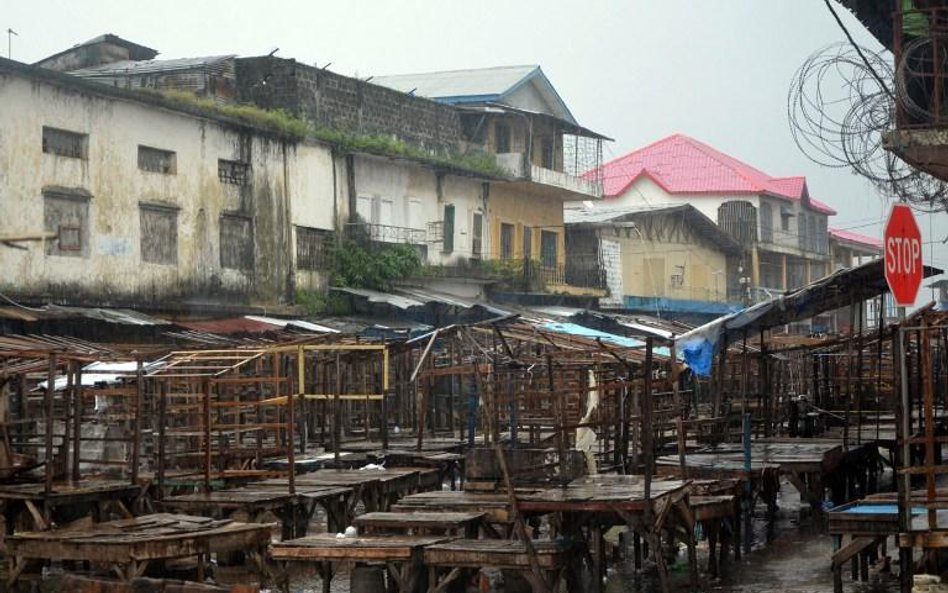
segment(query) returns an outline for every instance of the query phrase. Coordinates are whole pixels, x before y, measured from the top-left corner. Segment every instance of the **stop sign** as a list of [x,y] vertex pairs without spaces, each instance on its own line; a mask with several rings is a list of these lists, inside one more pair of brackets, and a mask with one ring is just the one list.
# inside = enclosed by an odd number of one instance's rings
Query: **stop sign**
[[923,275],[921,234],[911,209],[907,204],[898,203],[893,206],[884,230],[884,250],[885,278],[897,305],[904,306],[914,305]]

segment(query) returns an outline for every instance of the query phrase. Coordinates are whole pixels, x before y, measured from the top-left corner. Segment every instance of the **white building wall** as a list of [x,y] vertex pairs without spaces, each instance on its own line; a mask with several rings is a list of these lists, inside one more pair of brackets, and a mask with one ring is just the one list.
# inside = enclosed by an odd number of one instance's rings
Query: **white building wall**
[[[429,264],[446,265],[472,257],[472,227],[475,212],[483,212],[482,183],[471,178],[444,175],[441,180],[441,196],[438,190],[438,174],[431,168],[409,161],[359,155],[356,159],[355,179],[357,200],[357,210],[364,221],[376,225],[413,229],[424,235]],[[445,252],[443,238],[439,239],[434,226],[443,222],[445,207],[449,204],[454,206],[454,242],[451,252]],[[486,214],[482,226],[482,251],[486,252],[488,230]],[[390,231],[390,237],[400,236],[399,231]]]
[[[0,248],[0,290],[14,294],[48,295],[99,300],[146,300],[158,303],[167,298],[210,293],[227,293],[246,300],[280,301],[285,295],[287,272],[293,260],[289,221],[332,229],[332,172],[329,151],[320,147],[300,148],[246,133],[241,134],[221,124],[127,99],[99,95],[6,73],[0,75],[0,210],[0,234],[33,233],[44,230],[44,188],[60,188],[88,192],[88,243],[84,257],[47,254],[42,243],[26,243],[27,250]],[[177,209],[177,262],[166,264],[144,262],[141,253],[140,204],[144,202]],[[252,272],[221,267],[220,214],[240,209],[253,219],[255,263]],[[43,153],[42,141],[44,125],[87,135],[86,159]],[[175,152],[176,173],[170,174],[142,171],[138,165],[138,147],[142,145]],[[218,159],[250,162],[252,182],[247,189],[223,183],[218,179]],[[294,215],[288,194],[299,209]]]

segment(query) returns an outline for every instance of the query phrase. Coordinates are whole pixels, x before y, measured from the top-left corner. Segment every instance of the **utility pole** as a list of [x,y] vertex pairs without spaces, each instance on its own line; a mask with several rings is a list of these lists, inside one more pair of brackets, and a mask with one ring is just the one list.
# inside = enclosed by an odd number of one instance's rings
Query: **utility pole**
[[12,59],[12,36],[18,36],[18,33],[11,28],[7,28],[8,42],[8,59]]

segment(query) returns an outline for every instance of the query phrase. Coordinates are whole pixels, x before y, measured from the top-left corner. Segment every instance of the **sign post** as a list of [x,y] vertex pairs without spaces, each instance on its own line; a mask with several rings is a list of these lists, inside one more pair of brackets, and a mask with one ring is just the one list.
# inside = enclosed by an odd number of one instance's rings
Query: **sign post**
[[897,305],[902,306],[910,306],[914,305],[923,275],[921,234],[911,209],[907,204],[898,203],[893,206],[884,230],[883,245],[884,249],[885,279]]

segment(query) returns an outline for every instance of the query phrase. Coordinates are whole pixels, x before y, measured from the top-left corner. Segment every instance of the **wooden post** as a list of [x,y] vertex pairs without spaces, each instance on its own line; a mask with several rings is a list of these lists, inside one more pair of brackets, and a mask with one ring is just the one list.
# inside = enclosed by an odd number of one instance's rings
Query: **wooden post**
[[73,417],[77,413],[76,406],[74,374],[79,362],[73,361],[67,365],[66,369],[67,377],[67,383],[66,388],[63,393],[64,415],[64,432],[60,454],[62,461],[62,477],[65,479],[70,475],[68,466],[71,458],[69,452],[70,446],[72,443],[72,431],[74,426]]
[[335,379],[335,387],[333,395],[333,408],[332,412],[333,416],[332,427],[332,445],[334,456],[334,461],[337,467],[339,466],[341,441],[341,421],[340,398],[343,384],[342,381],[342,372],[341,355],[337,349],[335,359],[336,370]]
[[[651,483],[654,472],[654,453],[652,415],[652,392],[653,352],[653,339],[650,335],[646,340],[646,350],[644,366],[644,378],[643,393],[641,398],[642,436],[645,469],[644,496],[646,501],[650,501]],[[661,554],[660,549],[655,552]]]
[[201,382],[201,386],[203,394],[202,401],[203,407],[202,412],[204,428],[204,452],[203,467],[204,473],[203,478],[203,488],[205,493],[211,490],[210,478],[211,468],[211,449],[212,445],[211,438],[211,425],[210,394],[211,388],[209,379],[205,378]]
[[[287,430],[288,438],[286,447],[289,473],[288,478],[288,487],[290,495],[295,494],[295,455],[296,407],[297,393],[301,402],[304,391],[304,370],[305,352],[302,344],[297,351],[298,360],[297,371],[298,369],[297,390],[285,389],[287,405]],[[276,371],[278,375],[282,375],[282,359],[281,364]],[[289,355],[283,354],[280,359]]]
[[553,371],[552,355],[546,354],[548,387],[551,398],[553,398],[553,403],[558,425],[555,429],[557,436],[557,442],[560,472],[560,477],[563,478],[566,474],[566,454],[567,449],[566,410],[565,394],[556,392]]
[[388,399],[390,395],[390,381],[389,377],[390,355],[388,347],[385,347],[383,351],[382,367],[382,397],[380,405],[380,421],[381,441],[383,450],[387,450],[389,445],[388,422]]
[[163,491],[165,483],[166,455],[166,435],[167,413],[167,384],[166,380],[160,380],[158,398],[158,448],[157,473],[158,495],[160,501],[163,497]]
[[53,420],[55,384],[57,365],[57,357],[55,353],[49,354],[47,377],[47,387],[44,398],[45,428],[45,479],[44,492],[47,496],[52,490],[52,486],[55,472],[55,464],[53,458],[53,440],[54,418]]
[[133,406],[133,419],[132,436],[131,479],[132,484],[138,484],[140,456],[141,436],[141,406],[144,388],[143,362],[140,357],[137,361],[136,376],[136,391]]
[[72,452],[73,457],[72,462],[72,481],[79,481],[81,477],[81,451],[82,433],[81,429],[82,423],[83,394],[82,375],[82,365],[77,363],[75,371],[74,399],[73,430],[73,438],[74,440]]

